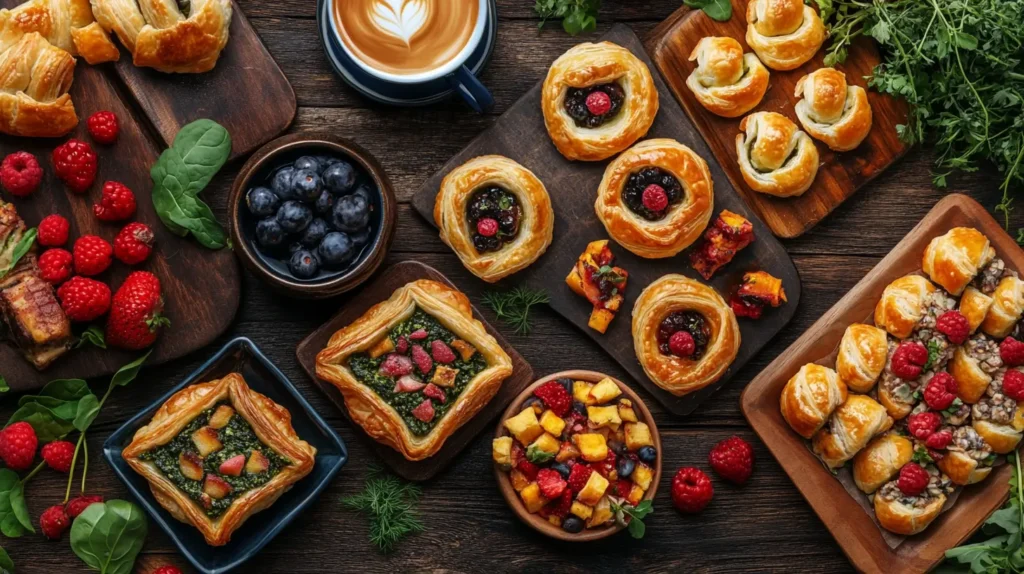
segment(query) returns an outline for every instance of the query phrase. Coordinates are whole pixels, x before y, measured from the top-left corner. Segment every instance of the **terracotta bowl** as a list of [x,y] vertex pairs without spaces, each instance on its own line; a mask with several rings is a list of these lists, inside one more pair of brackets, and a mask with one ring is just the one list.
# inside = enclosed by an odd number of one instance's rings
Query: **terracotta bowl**
[[[537,387],[552,380],[566,378],[596,383],[605,378],[611,378],[620,388],[624,396],[631,400],[642,421],[648,424],[658,455],[650,488],[645,492],[643,500],[654,500],[661,477],[663,454],[659,432],[647,407],[637,394],[623,382],[602,373],[584,370],[568,370],[549,375],[534,382],[519,394],[510,404],[501,417],[496,430],[495,437],[505,436],[509,434],[503,424],[505,420],[521,412],[523,403],[529,398]],[[561,527],[552,524],[537,514],[532,514],[528,512],[511,483],[508,473],[495,463],[494,469],[501,493],[509,505],[520,519],[532,528],[550,537],[564,541],[577,542],[591,541],[605,538],[621,531],[625,528],[613,522],[601,528],[586,529],[575,534],[564,531]]]
[[[378,269],[384,260],[394,235],[397,206],[392,186],[382,167],[370,153],[355,143],[341,138],[293,134],[276,139],[256,151],[242,167],[232,186],[229,199],[229,229],[235,252],[246,267],[261,280],[280,292],[300,298],[317,299],[329,298],[350,290],[364,282]],[[254,243],[254,227],[245,206],[245,196],[250,187],[280,165],[296,159],[304,155],[328,155],[342,158],[356,165],[367,174],[379,193],[376,204],[380,211],[377,233],[361,254],[355,265],[345,271],[310,280],[297,279],[274,267],[258,250]]]

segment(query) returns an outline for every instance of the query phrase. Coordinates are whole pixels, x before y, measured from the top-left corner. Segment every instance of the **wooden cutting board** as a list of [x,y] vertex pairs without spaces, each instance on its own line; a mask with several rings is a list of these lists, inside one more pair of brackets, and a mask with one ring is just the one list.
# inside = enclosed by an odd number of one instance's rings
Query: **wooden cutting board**
[[[815,140],[820,156],[821,163],[816,179],[808,191],[796,198],[777,198],[751,190],[744,181],[738,167],[735,143],[741,118],[722,118],[707,111],[695,98],[685,82],[697,64],[688,60],[691,51],[702,38],[709,36],[725,36],[735,38],[750,52],[745,40],[747,0],[732,0],[733,14],[728,22],[716,22],[703,12],[683,6],[651,34],[646,43],[648,50],[671,90],[708,144],[735,188],[777,236],[789,238],[796,237],[807,231],[860,188],[877,176],[905,154],[907,146],[897,138],[896,126],[907,122],[906,103],[868,89],[868,98],[873,111],[873,127],[866,140],[857,149],[847,152],[833,152],[824,144]],[[825,52],[824,48],[807,63],[793,71],[771,71],[770,86],[760,105],[752,111],[773,111],[783,114],[799,125],[794,109],[796,83],[802,76],[822,67]],[[845,72],[848,83],[867,88],[867,79],[881,59],[877,47],[870,38],[860,37],[850,48],[846,62],[836,68]]]
[[[95,234],[111,242],[123,224],[102,223],[92,213],[92,205],[100,200],[103,183],[108,180],[120,181],[135,192],[138,206],[135,220],[148,224],[156,234],[156,246],[149,260],[136,268],[153,272],[161,279],[166,307],[165,313],[172,323],[161,335],[147,364],[154,365],[177,358],[207,345],[229,326],[239,305],[240,287],[238,263],[230,250],[209,251],[193,240],[176,236],[168,231],[154,211],[150,195],[152,184],[148,171],[161,152],[149,137],[147,127],[132,108],[123,104],[108,74],[102,68],[89,66],[80,60],[71,92],[78,114],[82,119],[100,110],[112,110],[122,122],[119,140],[112,146],[93,145],[99,157],[99,169],[96,181],[86,194],[74,195],[54,176],[51,151],[68,138],[36,139],[3,136],[0,140],[0,157],[21,149],[36,155],[45,172],[41,187],[27,199],[15,199],[4,193],[4,197],[14,204],[27,225],[34,228],[47,214],[58,213],[71,221],[71,240],[66,248],[70,251],[74,239],[86,234]],[[61,378],[91,378],[111,374],[139,354],[85,346],[69,352],[43,372],[36,371],[10,342],[2,342],[0,346],[0,373],[15,392],[41,388],[48,381]],[[97,277],[115,290],[132,269],[116,260],[109,270]],[[91,142],[83,120],[75,131],[68,136]]]
[[[378,456],[398,475],[409,480],[421,481],[429,479],[445,468],[520,392],[534,380],[533,368],[474,308],[474,315],[512,360],[513,374],[505,380],[495,396],[471,419],[453,433],[435,456],[421,461],[410,461],[397,451],[371,438],[357,425],[352,425],[373,447]],[[348,419],[348,412],[340,391],[331,384],[316,376],[316,355],[325,347],[333,334],[362,316],[369,308],[386,299],[396,290],[407,283],[421,279],[431,279],[456,289],[455,285],[437,270],[416,261],[404,261],[390,267],[369,285],[363,287],[355,297],[348,301],[341,311],[300,343],[296,352],[299,363],[310,377]]]
[[[714,184],[716,216],[723,208],[742,214],[752,221],[757,239],[709,282],[727,299],[737,288],[744,272],[761,269],[781,278],[790,301],[779,309],[768,310],[760,321],[740,320],[742,344],[735,362],[718,382],[680,398],[657,387],[646,376],[634,354],[630,323],[630,310],[641,291],[654,280],[668,273],[681,273],[700,281],[700,276],[689,265],[689,250],[669,259],[643,259],[612,243],[618,264],[630,273],[624,305],[604,336],[587,326],[592,306],[569,289],[563,281],[589,242],[608,237],[594,210],[596,192],[608,162],[570,162],[560,155],[547,135],[541,112],[539,83],[499,118],[493,127],[484,132],[424,183],[413,198],[413,206],[432,225],[434,200],[444,175],[471,158],[488,154],[500,154],[516,160],[534,172],[544,182],[550,194],[555,213],[554,238],[546,253],[532,266],[500,283],[498,290],[522,282],[549,293],[551,307],[581,329],[615,359],[668,410],[677,415],[687,415],[725,383],[789,322],[796,310],[801,292],[799,275],[783,247],[741,199],[713,155],[657,73],[653,73],[662,106],[648,136],[673,138],[690,147],[708,162]],[[638,37],[626,25],[617,25],[602,38],[628,48],[650,67],[650,62]],[[585,367],[567,361],[565,369]]]

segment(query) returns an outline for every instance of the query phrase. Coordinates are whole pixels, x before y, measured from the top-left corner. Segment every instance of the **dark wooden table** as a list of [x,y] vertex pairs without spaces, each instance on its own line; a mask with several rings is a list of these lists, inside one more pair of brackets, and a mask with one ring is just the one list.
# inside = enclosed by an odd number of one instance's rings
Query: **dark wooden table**
[[[300,370],[293,353],[298,342],[347,302],[345,297],[316,304],[279,297],[246,272],[240,311],[232,328],[210,347],[169,365],[145,370],[133,386],[117,390],[90,433],[89,491],[109,498],[130,497],[97,453],[108,434],[194,369],[229,339],[242,334],[254,340],[298,386],[348,443],[351,460],[317,502],[239,572],[296,573],[406,571],[568,571],[840,572],[852,569],[829,534],[745,422],[738,405],[743,386],[871,269],[946,192],[931,187],[931,151],[917,148],[803,237],[784,242],[802,275],[804,295],[793,323],[726,387],[686,419],[669,416],[637,385],[658,422],[664,444],[665,475],[644,540],[636,541],[623,534],[607,542],[577,545],[550,541],[518,521],[499,495],[490,460],[490,436],[483,434],[449,468],[424,485],[420,507],[427,531],[402,543],[397,551],[385,558],[367,542],[367,519],[343,509],[339,498],[360,491],[374,454]],[[500,21],[497,48],[483,79],[496,97],[494,114],[479,116],[457,101],[421,109],[391,109],[363,100],[333,74],[323,54],[316,31],[313,0],[245,0],[243,8],[296,89],[300,110],[291,132],[325,131],[355,140],[377,156],[392,178],[400,201],[399,226],[389,263],[415,258],[441,270],[479,304],[484,284],[471,276],[408,204],[413,190],[544,76],[552,60],[583,38],[569,38],[557,24],[539,32],[532,0],[498,0]],[[715,480],[715,500],[700,516],[683,516],[672,508],[669,492],[672,474],[679,466],[707,467],[707,454],[713,443],[736,434],[755,444],[755,473],[749,484],[739,489]],[[620,367],[571,325],[546,308],[538,310],[528,337],[504,332],[540,375],[578,367],[602,371],[629,380]],[[86,572],[66,541],[48,542],[39,534],[2,542],[22,573]],[[680,5],[679,0],[607,0],[600,14],[599,34],[615,22],[627,22],[643,37]],[[167,562],[192,571],[165,535],[153,524],[136,571],[146,573]],[[28,486],[28,499],[34,522],[47,506],[61,502],[66,477],[44,470]],[[950,189],[968,193],[992,210],[1000,196],[996,174],[952,178]],[[222,221],[229,186],[240,164],[226,166],[206,194]],[[12,413],[13,397],[7,397],[0,412],[3,421]],[[93,381],[94,391],[103,392],[107,381]]]

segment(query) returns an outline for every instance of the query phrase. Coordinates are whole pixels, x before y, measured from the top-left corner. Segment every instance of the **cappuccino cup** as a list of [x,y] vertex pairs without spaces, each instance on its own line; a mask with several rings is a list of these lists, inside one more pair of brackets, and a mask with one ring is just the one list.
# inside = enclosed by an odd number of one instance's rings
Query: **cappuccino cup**
[[380,81],[401,86],[420,86],[441,80],[462,97],[477,111],[484,111],[493,106],[493,98],[465,64],[481,44],[491,8],[490,0],[333,0],[330,4],[330,19],[331,29],[348,58],[365,73]]

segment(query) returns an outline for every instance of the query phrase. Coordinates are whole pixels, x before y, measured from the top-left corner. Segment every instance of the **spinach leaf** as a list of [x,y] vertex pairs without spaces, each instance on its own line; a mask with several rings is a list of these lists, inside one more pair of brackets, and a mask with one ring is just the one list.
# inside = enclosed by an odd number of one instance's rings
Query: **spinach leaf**
[[129,574],[132,570],[135,560],[143,545],[148,529],[147,521],[143,513],[135,504],[121,500],[110,500],[103,503],[96,503],[91,505],[74,520],[70,535],[72,551],[90,567],[104,574]]
[[[27,529],[16,514],[12,503],[14,498],[12,494],[16,489],[21,493],[21,480],[15,472],[4,467],[0,472],[0,532],[10,538],[21,537],[27,530],[33,531],[30,522]],[[19,495],[19,506],[24,507],[24,500],[23,495]],[[27,508],[23,513],[27,517]]]
[[13,574],[14,570],[14,566],[13,562],[6,551],[2,548],[0,548],[0,574],[6,573]]
[[99,401],[83,379],[59,379],[50,382],[41,390],[39,395],[24,395],[19,401],[19,408],[12,416],[8,424],[23,420],[30,423],[36,431],[41,441],[54,440],[63,436],[75,429],[85,430],[76,426],[76,422],[95,419],[95,412],[90,415],[88,411],[98,411]]
[[597,17],[601,2],[597,0],[536,0],[534,10],[541,18],[540,27],[542,28],[549,19],[561,19],[563,28],[570,36],[575,36],[583,32],[591,32],[596,29]]
[[730,0],[683,0],[688,7],[702,9],[708,16],[717,21],[728,21],[732,15],[732,6]]
[[26,502],[24,498],[24,484],[20,479],[12,488],[9,493],[9,498],[12,511],[14,515],[23,528],[30,532],[34,532],[28,510]]
[[6,267],[0,270],[0,278],[2,278],[15,268],[20,259],[30,250],[34,243],[37,235],[37,231],[34,227],[24,233],[19,241],[14,247],[10,262]]
[[63,438],[75,428],[71,421],[62,419],[54,415],[52,411],[39,403],[32,402],[20,407],[11,417],[7,425],[22,421],[27,422],[33,427],[40,443],[50,442]]
[[72,423],[77,430],[84,432],[96,418],[100,410],[100,403],[95,395],[90,395],[79,401],[77,410]]
[[152,349],[149,352],[132,362],[125,365],[118,370],[113,376],[110,383],[111,387],[118,386],[125,386],[132,382],[137,376],[142,366],[152,352]]
[[187,190],[190,194],[197,194],[208,185],[213,176],[219,171],[229,157],[232,143],[229,133],[224,127],[209,119],[199,119],[183,127],[176,136],[172,146],[182,159],[187,170],[189,183]]
[[105,340],[105,336],[102,328],[96,325],[92,325],[83,332],[80,336],[76,348],[80,347],[85,344],[90,344],[101,349],[106,349],[107,347]]
[[0,375],[0,393],[10,392],[10,388],[8,384],[2,375]]

